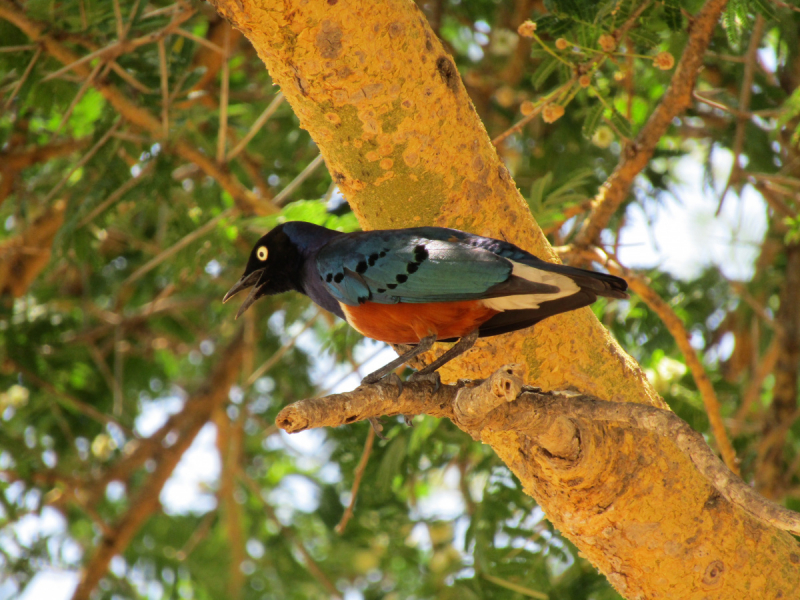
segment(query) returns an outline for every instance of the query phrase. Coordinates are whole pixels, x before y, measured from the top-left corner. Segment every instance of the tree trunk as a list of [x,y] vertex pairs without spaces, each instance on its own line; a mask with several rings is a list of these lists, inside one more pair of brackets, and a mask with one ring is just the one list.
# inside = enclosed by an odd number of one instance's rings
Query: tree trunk
[[[466,93],[454,63],[415,4],[409,1],[308,0],[298,1],[211,0],[217,10],[249,38],[299,118],[319,146],[329,170],[366,230],[436,224],[509,240],[548,260],[556,258],[494,149]],[[672,443],[656,436],[611,425],[564,418],[539,440],[502,432],[485,438],[561,531],[627,598],[797,598],[800,587],[800,548],[791,535],[762,524],[721,498]],[[545,320],[533,329],[485,340],[442,374],[445,379],[486,376],[503,364],[518,360],[527,370],[526,381],[547,390],[573,388],[606,400],[665,406],[636,364],[609,335],[588,308]],[[564,448],[562,455],[543,449]]]

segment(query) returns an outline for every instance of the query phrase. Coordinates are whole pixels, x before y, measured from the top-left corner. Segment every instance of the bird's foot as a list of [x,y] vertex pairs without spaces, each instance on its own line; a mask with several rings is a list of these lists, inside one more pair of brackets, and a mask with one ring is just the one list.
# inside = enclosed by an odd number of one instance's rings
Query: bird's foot
[[380,417],[370,417],[368,419],[375,433],[380,439],[385,440],[389,439],[383,434],[383,426],[382,421]]
[[397,389],[397,397],[398,399],[403,392],[404,386],[403,382],[397,374],[392,372],[382,377],[374,377],[374,373],[363,378],[360,385],[374,385],[379,383],[382,384],[393,384]]
[[441,379],[438,371],[428,372],[429,373],[421,372],[416,372],[410,375],[407,382],[427,382],[432,383],[434,387],[433,392],[434,394],[439,391],[441,384]]

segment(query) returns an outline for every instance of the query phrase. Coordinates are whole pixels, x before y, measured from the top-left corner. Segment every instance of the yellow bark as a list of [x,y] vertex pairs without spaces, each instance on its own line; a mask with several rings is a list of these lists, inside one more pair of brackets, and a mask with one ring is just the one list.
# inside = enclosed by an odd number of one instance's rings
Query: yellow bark
[[[466,93],[454,64],[417,7],[409,0],[287,0],[214,0],[217,10],[248,37],[301,121],[319,146],[332,175],[366,230],[437,224],[509,240],[548,260],[556,258],[496,153]],[[612,425],[580,426],[580,458],[574,460],[545,453],[529,439],[507,433],[485,438],[555,523],[627,598],[800,598],[800,549],[792,536],[759,523],[722,499],[670,442]],[[603,399],[665,406],[634,361],[615,342],[587,308],[546,320],[531,330],[485,340],[443,374],[445,378],[485,376],[510,360],[524,363],[528,382],[544,389],[575,388]],[[555,437],[575,434],[561,422],[548,434]]]

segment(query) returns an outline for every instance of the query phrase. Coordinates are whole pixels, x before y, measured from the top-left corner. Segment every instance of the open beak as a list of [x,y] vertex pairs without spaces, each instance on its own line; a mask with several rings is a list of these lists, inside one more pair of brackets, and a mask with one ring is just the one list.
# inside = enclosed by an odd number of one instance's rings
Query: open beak
[[263,270],[258,270],[242,277],[226,294],[223,299],[223,303],[225,303],[242,290],[252,287],[252,290],[239,309],[235,318],[237,319],[256,301],[258,291],[266,282],[259,281],[264,272]]

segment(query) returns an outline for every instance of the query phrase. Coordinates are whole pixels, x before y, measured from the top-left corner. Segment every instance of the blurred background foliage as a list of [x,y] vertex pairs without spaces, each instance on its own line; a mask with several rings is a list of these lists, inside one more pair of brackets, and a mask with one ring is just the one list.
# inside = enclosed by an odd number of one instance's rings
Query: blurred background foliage
[[[135,523],[98,585],[96,598],[543,598],[603,600],[620,597],[551,525],[498,458],[446,421],[417,417],[414,428],[387,422],[388,441],[373,440],[367,423],[287,437],[273,426],[274,415],[287,403],[335,388],[351,389],[380,348],[294,294],[259,302],[238,324],[220,298],[238,277],[255,239],[281,219],[303,219],[350,231],[358,225],[318,158],[318,150],[280,95],[249,43],[205,3],[152,0],[0,0],[0,598],[71,597],[80,567],[97,561],[102,540]],[[708,49],[692,106],[657,144],[655,156],[604,234],[605,250],[627,267],[638,250],[623,243],[633,221],[641,238],[672,209],[689,210],[694,199],[676,193],[686,161],[702,165],[693,189],[727,207],[754,206],[767,226],[734,278],[724,260],[681,275],[652,266],[639,272],[682,321],[714,386],[746,480],[770,497],[800,509],[800,426],[797,421],[798,361],[800,354],[800,163],[797,144],[800,10],[776,0],[735,0],[729,5]],[[418,3],[456,60],[467,89],[490,134],[541,225],[568,262],[571,242],[586,217],[590,201],[662,97],[684,46],[698,0],[432,0]],[[645,302],[634,295],[630,301],[595,305],[596,314],[643,367],[674,410],[702,433],[710,430],[702,398],[671,332]],[[169,426],[221,382],[213,367],[242,347],[232,378],[238,383],[207,411],[201,432]],[[157,478],[167,449],[193,443],[165,484]],[[39,34],[84,60],[71,70]],[[139,500],[160,494],[161,509],[140,509]],[[516,30],[528,18],[537,28],[521,37]],[[353,516],[342,518],[356,490]]]

